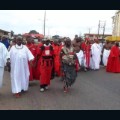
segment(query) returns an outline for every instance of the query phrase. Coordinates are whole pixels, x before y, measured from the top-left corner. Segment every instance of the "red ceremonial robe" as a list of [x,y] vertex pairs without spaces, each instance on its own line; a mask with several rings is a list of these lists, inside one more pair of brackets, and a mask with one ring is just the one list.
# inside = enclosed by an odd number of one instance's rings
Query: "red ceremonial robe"
[[40,78],[40,60],[41,56],[39,54],[40,47],[44,44],[41,43],[37,45],[37,60],[38,58],[37,62],[35,75],[37,80],[41,79]]
[[[53,50],[50,50],[50,46],[44,46],[45,48],[45,50],[43,50],[39,49],[38,54],[38,55],[42,56],[40,58],[40,65],[39,63],[40,71],[40,85],[50,85],[51,73],[52,73],[53,63],[53,58],[52,60],[53,54]],[[46,56],[47,58],[48,59],[45,58]]]
[[78,59],[76,59],[75,64],[76,71],[77,73],[80,69],[80,67]]
[[52,47],[53,45],[54,53],[54,71],[59,77],[61,75],[61,71],[60,58],[61,46],[55,45],[53,43]]
[[110,56],[109,54],[108,61],[106,69],[107,72],[120,73],[120,59],[119,55],[120,57],[120,52],[119,47],[113,46],[111,49]]
[[92,46],[88,44],[87,46],[87,43],[84,47],[84,53],[86,61],[86,67],[89,68],[90,64],[90,60],[91,52],[90,54],[91,47]]
[[32,62],[33,66],[30,66],[30,63],[28,61],[30,74],[29,81],[33,81],[35,78],[35,71],[36,71],[34,66],[36,61],[36,54],[37,56],[36,52],[37,54],[36,47],[34,44],[28,44],[26,45],[31,52],[35,58]]
[[81,48],[84,52],[86,44],[85,42],[84,42],[82,43],[81,44]]

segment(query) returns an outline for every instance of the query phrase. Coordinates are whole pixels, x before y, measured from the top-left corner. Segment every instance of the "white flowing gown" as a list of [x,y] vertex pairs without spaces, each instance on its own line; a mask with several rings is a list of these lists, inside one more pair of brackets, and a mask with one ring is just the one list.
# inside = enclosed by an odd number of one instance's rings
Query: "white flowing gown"
[[34,58],[34,57],[30,51],[25,45],[20,45],[22,46],[14,45],[16,46],[12,46],[12,48],[11,48],[9,53],[10,53],[11,69],[11,81],[12,93],[17,93],[21,92],[21,90],[27,91],[28,90],[29,82],[29,77],[30,73],[29,70],[28,61],[33,60]]
[[99,44],[95,43],[94,43],[91,48],[92,57],[93,65],[93,69],[95,70],[100,68],[100,64],[101,56],[101,48]]
[[84,66],[84,55],[82,50],[81,50],[77,53],[76,53],[80,66]]
[[3,80],[4,68],[5,64],[6,66],[7,58],[9,58],[8,50],[7,49],[3,43],[0,43],[0,89],[2,86]]
[[105,67],[107,64],[108,59],[110,52],[110,50],[104,49],[103,56],[103,63]]

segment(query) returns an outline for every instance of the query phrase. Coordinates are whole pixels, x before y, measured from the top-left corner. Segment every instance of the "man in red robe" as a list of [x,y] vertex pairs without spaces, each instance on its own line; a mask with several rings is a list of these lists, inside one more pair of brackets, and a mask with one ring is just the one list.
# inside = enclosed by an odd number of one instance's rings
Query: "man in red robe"
[[50,85],[51,73],[52,73],[53,63],[53,57],[54,53],[53,48],[50,43],[50,40],[46,39],[44,44],[40,47],[38,51],[38,55],[40,55],[40,67],[39,65],[40,69],[40,91],[42,92],[46,90],[47,88],[48,90],[48,85]]
[[108,60],[106,70],[108,72],[116,73],[120,73],[120,54],[119,43],[116,43],[111,49],[111,50]]
[[26,45],[28,48],[32,53],[35,58],[32,63],[34,65],[32,66],[31,67],[30,63],[28,63],[29,65],[30,75],[29,80],[32,81],[35,79],[36,79],[35,73],[36,73],[35,65],[37,52],[36,49],[36,44],[35,46],[32,42],[32,38],[31,37],[27,37],[26,41],[27,39],[27,44]]
[[61,76],[61,72],[60,59],[61,45],[60,47],[59,42],[56,38],[56,40],[54,40],[54,42],[52,46],[53,46],[54,52],[54,71],[56,76]]
[[35,75],[37,80],[41,79],[40,78],[40,66],[39,68],[40,64],[40,60],[41,56],[38,54],[41,47],[44,43],[44,41],[42,41],[38,44],[37,44],[36,48],[37,50],[37,54],[35,66],[36,70]]

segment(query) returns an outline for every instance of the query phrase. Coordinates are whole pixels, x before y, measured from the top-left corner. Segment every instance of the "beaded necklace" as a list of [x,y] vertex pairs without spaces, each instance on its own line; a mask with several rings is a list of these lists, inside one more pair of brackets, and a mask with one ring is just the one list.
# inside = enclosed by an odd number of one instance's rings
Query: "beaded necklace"
[[22,49],[23,47],[23,46],[22,44],[20,48],[17,48],[16,44],[15,47],[17,49]]

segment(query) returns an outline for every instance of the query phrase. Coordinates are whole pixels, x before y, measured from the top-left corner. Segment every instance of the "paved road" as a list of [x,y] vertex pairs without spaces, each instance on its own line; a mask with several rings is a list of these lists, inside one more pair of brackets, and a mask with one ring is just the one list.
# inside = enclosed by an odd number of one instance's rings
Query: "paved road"
[[0,109],[5,110],[120,110],[120,74],[116,74],[106,73],[104,69],[102,67],[100,71],[90,71],[86,73],[84,72],[79,72],[78,77],[76,83],[72,86],[71,90],[67,94],[63,92],[62,86],[62,82],[57,79],[54,79],[51,84],[51,86],[49,90],[43,93],[42,94],[39,90],[39,82],[37,81],[33,82],[29,88],[29,91],[23,94],[21,98],[18,99],[13,97],[12,93],[11,92],[10,77],[8,72],[5,72],[4,78],[4,82],[3,87],[0,91]]

